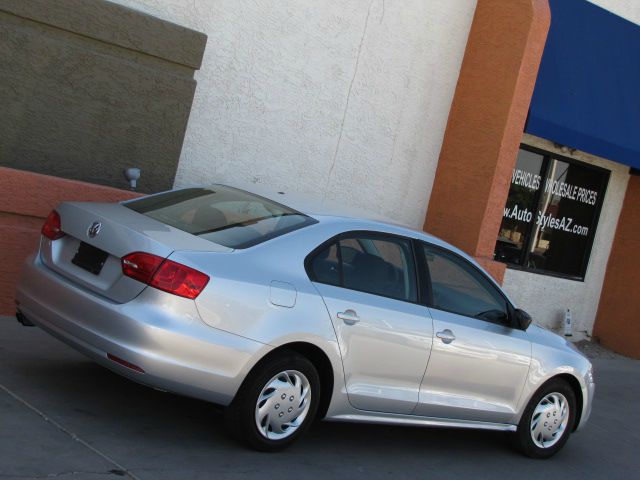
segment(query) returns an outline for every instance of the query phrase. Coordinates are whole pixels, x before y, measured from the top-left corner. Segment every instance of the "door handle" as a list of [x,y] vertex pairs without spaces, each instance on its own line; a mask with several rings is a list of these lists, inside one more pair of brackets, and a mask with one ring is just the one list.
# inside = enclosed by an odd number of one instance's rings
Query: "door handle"
[[456,337],[455,336],[451,330],[447,329],[444,330],[436,333],[436,336],[441,339],[443,343],[448,344],[449,344],[454,341]]
[[337,315],[338,318],[344,321],[345,324],[349,325],[353,325],[359,321],[360,319],[355,311],[351,309],[348,309],[343,312],[338,312]]

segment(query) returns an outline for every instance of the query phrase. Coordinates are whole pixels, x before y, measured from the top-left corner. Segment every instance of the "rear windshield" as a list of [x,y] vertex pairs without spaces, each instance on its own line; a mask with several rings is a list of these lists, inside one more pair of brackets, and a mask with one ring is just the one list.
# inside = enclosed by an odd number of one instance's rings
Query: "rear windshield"
[[317,222],[315,219],[270,200],[235,188],[223,186],[215,186],[210,188],[191,188],[168,192],[127,202],[124,206],[166,224],[210,241],[230,248],[239,249],[246,248]]

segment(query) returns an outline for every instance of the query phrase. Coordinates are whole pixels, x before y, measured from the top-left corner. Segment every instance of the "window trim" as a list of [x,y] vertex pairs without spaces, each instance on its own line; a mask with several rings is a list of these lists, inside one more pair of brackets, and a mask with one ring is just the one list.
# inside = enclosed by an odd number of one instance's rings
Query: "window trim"
[[[423,239],[385,232],[370,230],[351,230],[337,234],[323,242],[305,256],[304,265],[305,271],[310,281],[316,283],[384,298],[425,307],[462,316],[469,319],[516,330],[520,330],[513,323],[513,315],[515,307],[510,300],[499,287],[492,278],[476,265],[458,253],[445,247],[440,246]],[[343,284],[340,248],[336,247],[339,260],[339,272],[340,286],[316,280],[311,267],[312,258],[326,248],[337,242],[343,237],[350,237],[356,234],[367,234],[371,236],[398,238],[409,242],[413,253],[414,269],[414,278],[416,282],[417,294],[417,301],[411,301],[350,288],[344,287]],[[494,291],[505,301],[508,315],[508,323],[497,323],[484,319],[467,316],[454,311],[439,308],[434,305],[432,297],[431,276],[424,251],[423,244],[440,251],[443,251],[466,263],[489,284]]]
[[[458,253],[454,251],[427,241],[417,239],[414,241],[418,244],[415,249],[420,250],[423,264],[423,270],[428,278],[429,292],[428,303],[424,304],[428,307],[440,311],[450,313],[474,320],[505,327],[512,329],[519,329],[514,327],[513,318],[514,306],[509,299],[504,293],[496,284],[492,278],[476,265]],[[465,315],[459,312],[441,308],[434,304],[432,294],[432,287],[431,274],[424,250],[423,245],[438,251],[444,252],[467,265],[476,273],[489,284],[494,291],[504,300],[507,311],[507,322],[496,323],[486,319]]]
[[[363,293],[374,296],[416,305],[427,306],[424,301],[422,293],[422,284],[420,281],[420,271],[414,243],[415,239],[411,237],[391,233],[372,230],[351,230],[337,234],[325,241],[315,248],[305,257],[304,264],[305,271],[310,281],[321,284],[352,291]],[[376,237],[384,239],[393,238],[405,241],[409,244],[414,270],[413,275],[416,288],[416,301],[408,300],[352,288],[345,287],[342,269],[342,260],[341,249],[336,244],[339,264],[339,275],[340,285],[336,285],[315,279],[311,265],[313,258],[319,253],[328,247],[344,238],[350,238],[356,235],[362,235],[370,237]]]
[[[592,218],[592,223],[594,228],[590,230],[580,268],[580,275],[571,275],[558,272],[535,268],[526,267],[526,261],[529,255],[528,250],[532,241],[533,221],[530,227],[527,227],[526,236],[528,240],[525,244],[520,257],[521,264],[516,264],[498,260],[495,260],[506,265],[509,269],[570,280],[575,281],[584,282],[585,280],[599,222],[601,213],[609,184],[611,175],[611,171],[605,168],[587,163],[583,161],[521,143],[519,149],[541,155],[543,158],[541,173],[542,180],[546,180],[548,172],[550,160],[554,159],[604,174],[604,178],[601,193],[599,191],[599,199],[595,207]],[[536,192],[534,208],[537,212],[542,194],[543,186]],[[496,237],[496,244],[498,240]]]

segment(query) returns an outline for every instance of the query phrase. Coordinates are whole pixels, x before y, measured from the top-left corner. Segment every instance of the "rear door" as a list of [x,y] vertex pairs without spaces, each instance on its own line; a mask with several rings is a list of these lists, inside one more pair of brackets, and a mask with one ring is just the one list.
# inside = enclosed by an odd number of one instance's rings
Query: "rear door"
[[505,297],[481,271],[465,259],[447,250],[427,244],[422,244],[423,253],[430,281],[430,310],[433,318],[435,335],[431,358],[421,388],[416,414],[434,417],[501,423],[508,423],[513,416],[528,373],[531,356],[531,343],[525,331],[512,328],[509,324],[509,307]]
[[410,414],[418,402],[420,384],[426,368],[431,348],[433,331],[432,322],[427,308],[419,303],[415,258],[411,241],[402,237],[370,232],[356,232],[342,235],[324,246],[308,258],[307,270],[324,300],[335,328],[341,351],[349,401],[355,408],[371,411]]

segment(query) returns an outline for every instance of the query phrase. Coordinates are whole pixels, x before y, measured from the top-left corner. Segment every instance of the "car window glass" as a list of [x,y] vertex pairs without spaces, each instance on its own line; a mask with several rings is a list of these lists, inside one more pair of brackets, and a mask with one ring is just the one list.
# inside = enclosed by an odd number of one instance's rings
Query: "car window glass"
[[468,262],[463,259],[439,249],[424,245],[424,251],[431,280],[432,306],[435,308],[496,323],[506,323],[508,318],[506,301],[489,282]]
[[[339,246],[341,251],[342,265],[343,287],[392,298],[413,302],[417,301],[417,292],[412,251],[410,241],[394,237],[369,236],[363,235],[340,239]],[[354,246],[354,240],[358,246]]]
[[209,188],[191,188],[167,192],[127,202],[126,207],[166,224],[213,242],[232,248],[246,248],[305,226],[316,223],[314,219],[278,203],[244,191],[219,185]]
[[364,252],[363,246],[357,239],[353,238],[346,239],[342,239],[340,244],[341,248],[341,254],[344,262],[351,263],[357,254]]
[[340,285],[340,279],[337,249],[337,243],[333,243],[320,251],[312,258],[309,265],[310,273],[312,280],[322,283],[338,286]]

